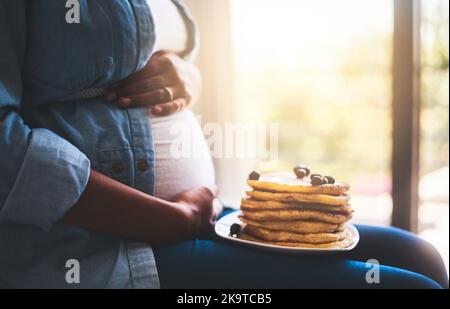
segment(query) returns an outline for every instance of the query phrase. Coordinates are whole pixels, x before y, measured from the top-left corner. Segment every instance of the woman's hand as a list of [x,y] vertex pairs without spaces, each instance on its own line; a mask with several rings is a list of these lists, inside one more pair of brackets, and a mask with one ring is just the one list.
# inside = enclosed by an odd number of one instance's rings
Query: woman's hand
[[221,202],[216,198],[216,194],[212,189],[205,187],[201,187],[189,190],[181,193],[176,196],[173,202],[182,207],[188,210],[189,216],[189,221],[193,229],[192,236],[196,237],[208,234],[211,230],[217,217],[219,216],[223,209]]
[[150,107],[153,114],[160,116],[168,115],[182,110],[190,106],[195,100],[200,93],[201,85],[201,76],[199,70],[191,63],[184,60],[174,53],[166,52],[158,52],[152,56],[150,60],[144,68],[128,77],[109,89],[105,97],[105,101],[116,102],[120,106],[125,108],[141,106],[146,106]]
[[221,204],[216,202],[215,193],[207,188],[199,188],[180,193],[172,203],[146,194],[92,170],[86,188],[78,201],[65,215],[63,221],[64,223],[110,234],[148,242],[153,245],[170,244],[200,236],[211,228],[213,222],[222,210]]

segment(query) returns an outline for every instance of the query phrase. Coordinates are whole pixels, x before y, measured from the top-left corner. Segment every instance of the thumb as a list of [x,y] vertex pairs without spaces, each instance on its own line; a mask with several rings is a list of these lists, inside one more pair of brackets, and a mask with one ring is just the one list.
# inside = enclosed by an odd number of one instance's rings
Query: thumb
[[211,185],[205,187],[209,190],[210,190],[210,191],[214,197],[218,196],[219,192],[218,186],[215,184]]

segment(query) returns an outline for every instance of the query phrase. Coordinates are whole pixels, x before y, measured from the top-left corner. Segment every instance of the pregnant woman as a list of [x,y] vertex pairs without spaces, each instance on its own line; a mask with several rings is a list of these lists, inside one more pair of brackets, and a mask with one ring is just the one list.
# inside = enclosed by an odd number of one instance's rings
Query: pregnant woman
[[[175,0],[80,0],[80,23],[67,23],[64,0],[0,0],[0,288],[104,288],[215,287],[446,287],[447,280],[441,259],[434,249],[411,234],[392,229],[360,227],[361,243],[355,251],[346,255],[309,258],[276,255],[235,246],[206,237],[222,208],[215,198],[214,173],[206,144],[193,114],[188,108],[194,102],[200,87],[199,72],[190,62],[195,53],[198,39],[192,20],[182,4]],[[200,150],[200,156],[175,158],[171,152],[171,145],[193,142]],[[365,281],[367,259],[379,259],[381,282],[370,286]],[[179,125],[190,129],[191,140],[180,142],[171,129]],[[67,275],[75,260],[78,264],[80,277]]]

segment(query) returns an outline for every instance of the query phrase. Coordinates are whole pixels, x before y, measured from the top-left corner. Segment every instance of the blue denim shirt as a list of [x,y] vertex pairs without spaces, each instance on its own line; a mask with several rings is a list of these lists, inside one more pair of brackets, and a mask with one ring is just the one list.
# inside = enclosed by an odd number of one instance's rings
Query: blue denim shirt
[[[65,18],[67,11],[64,0],[0,0],[0,287],[99,288],[159,288],[159,281],[151,245],[63,224],[60,220],[77,201],[85,188],[91,168],[145,193],[152,194],[154,189],[154,153],[150,121],[144,108],[120,109],[97,98],[81,100],[60,100],[87,88],[103,87],[123,79],[143,67],[151,55],[155,40],[155,33],[151,12],[145,0],[80,0],[81,24],[68,24]],[[71,259],[78,259],[80,267],[80,284],[66,283],[66,262]],[[192,20],[179,1],[173,0],[187,19]],[[147,161],[149,168],[145,170],[136,168],[141,161]]]

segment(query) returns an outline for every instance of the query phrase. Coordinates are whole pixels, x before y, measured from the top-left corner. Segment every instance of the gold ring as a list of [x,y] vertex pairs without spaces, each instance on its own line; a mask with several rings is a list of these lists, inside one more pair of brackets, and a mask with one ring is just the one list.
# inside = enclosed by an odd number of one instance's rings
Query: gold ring
[[168,87],[164,87],[163,89],[167,95],[169,99],[168,101],[170,102],[174,100],[172,99],[174,99],[172,90]]

